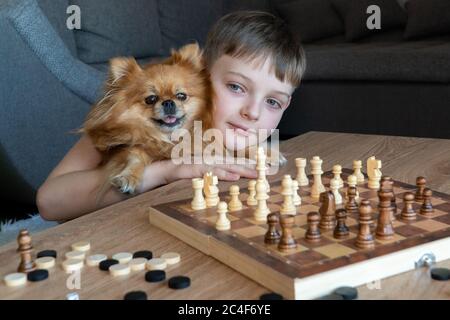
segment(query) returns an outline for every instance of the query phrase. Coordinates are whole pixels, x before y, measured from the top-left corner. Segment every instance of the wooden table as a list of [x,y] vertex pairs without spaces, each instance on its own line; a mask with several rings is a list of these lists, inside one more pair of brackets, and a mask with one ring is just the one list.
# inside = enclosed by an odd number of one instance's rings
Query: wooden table
[[[7,288],[3,282],[0,285],[0,299],[65,299],[66,293],[77,291],[82,299],[122,299],[125,293],[132,290],[145,290],[151,299],[256,299],[268,290],[212,258],[203,254],[166,233],[148,224],[148,206],[167,201],[186,198],[191,195],[191,181],[179,181],[55,227],[33,235],[33,244],[35,252],[45,249],[54,249],[58,251],[58,266],[51,271],[49,280],[38,283],[30,283],[21,288]],[[429,139],[334,133],[310,132],[282,143],[281,149],[289,159],[289,163],[275,176],[271,176],[269,180],[278,178],[287,173],[292,174],[296,172],[293,159],[300,156],[310,158],[315,155],[322,156],[324,170],[329,170],[335,163],[351,169],[353,159],[365,159],[374,154],[383,161],[382,173],[414,185],[416,176],[421,175],[427,177],[429,188],[446,193],[450,193],[450,140]],[[156,256],[168,251],[179,252],[182,256],[182,261],[178,266],[167,269],[168,276],[179,275],[187,275],[192,279],[192,285],[189,289],[177,291],[167,288],[166,283],[154,284],[146,283],[143,278],[143,271],[124,279],[113,278],[97,268],[85,267],[81,274],[81,289],[72,291],[66,287],[67,276],[59,265],[65,252],[69,251],[72,243],[85,239],[91,242],[92,252],[110,255],[123,251],[152,250]],[[359,287],[359,296],[363,299],[450,299],[450,287],[447,282],[439,282],[430,279],[426,267],[381,280],[378,284],[367,285]],[[14,242],[0,248],[0,277],[16,270],[20,259],[16,251],[17,246]],[[231,183],[220,182],[220,190],[226,190]],[[450,260],[438,263],[439,266],[450,267]],[[247,180],[243,179],[238,183],[242,186],[247,185]]]

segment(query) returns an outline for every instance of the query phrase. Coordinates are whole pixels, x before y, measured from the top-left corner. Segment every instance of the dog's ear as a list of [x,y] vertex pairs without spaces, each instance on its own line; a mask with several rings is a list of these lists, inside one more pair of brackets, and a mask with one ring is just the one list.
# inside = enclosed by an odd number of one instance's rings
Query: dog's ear
[[203,60],[203,53],[201,49],[197,43],[193,43],[184,46],[178,50],[172,50],[172,57],[175,63],[176,62],[180,62],[185,61],[191,63],[195,68],[199,70],[203,69],[204,65]]
[[117,57],[119,58],[114,58],[110,60],[110,81],[115,82],[128,75],[142,70],[134,58],[130,57],[131,58],[125,57]]

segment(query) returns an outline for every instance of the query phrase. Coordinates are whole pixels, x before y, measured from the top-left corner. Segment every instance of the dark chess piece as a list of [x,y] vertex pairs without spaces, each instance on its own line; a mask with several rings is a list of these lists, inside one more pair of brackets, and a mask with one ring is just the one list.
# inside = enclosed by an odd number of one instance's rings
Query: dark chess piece
[[397,208],[396,199],[393,187],[394,182],[391,176],[384,176],[381,178],[380,187],[380,188],[384,188],[386,190],[390,190],[388,191],[392,192],[391,206],[393,207],[393,211],[394,215],[393,214],[392,220],[395,220],[395,213],[397,212]]
[[417,192],[416,190],[415,199],[416,201],[421,202],[423,199],[423,193],[426,186],[426,180],[424,177],[420,176],[416,178]]
[[392,219],[392,210],[391,201],[392,193],[388,190],[381,189],[378,191],[379,203],[379,214],[378,221],[376,229],[376,238],[380,240],[389,240],[393,238],[394,232],[391,217]]
[[348,199],[348,200],[345,206],[345,209],[348,214],[353,214],[358,213],[358,205],[355,199],[356,197],[357,191],[356,187],[348,187],[347,195]]
[[434,212],[434,210],[431,202],[432,194],[432,190],[428,188],[425,188],[422,195],[423,197],[423,203],[420,209],[420,214],[426,216],[432,215]]
[[335,214],[336,216],[337,224],[334,230],[334,237],[337,239],[343,239],[349,236],[349,229],[346,224],[347,213],[345,209],[337,209]]
[[355,242],[356,246],[362,249],[368,249],[374,247],[374,238],[371,231],[370,226],[373,222],[372,215],[372,208],[369,200],[362,200],[360,204],[359,213],[359,231]]
[[292,229],[294,225],[295,221],[294,219],[295,217],[294,215],[284,214],[280,216],[280,221],[282,232],[280,240],[278,244],[278,249],[281,251],[285,252],[296,248],[297,247],[297,243],[292,234]]
[[269,226],[268,230],[265,235],[265,239],[264,240],[266,244],[274,244],[279,242],[281,236],[278,230],[277,231],[277,226],[279,223],[279,215],[276,213],[272,213],[267,216],[267,222]]
[[309,242],[317,242],[321,240],[321,233],[319,227],[319,222],[320,218],[318,213],[316,212],[309,212],[307,216],[308,228],[305,234],[305,240]]
[[418,219],[416,213],[413,208],[414,198],[414,194],[411,192],[406,192],[403,197],[404,206],[401,212],[401,219],[406,221],[410,221]]
[[335,226],[335,200],[332,191],[326,192],[321,192],[320,197],[321,206],[319,210],[320,216],[321,218],[319,226],[321,229],[328,230],[332,230]]
[[21,261],[18,267],[17,271],[19,272],[28,273],[36,269],[35,264],[32,259],[31,253],[33,249],[31,242],[31,237],[29,234],[28,230],[24,229],[20,231],[17,240],[19,246],[17,250],[20,254],[21,258]]

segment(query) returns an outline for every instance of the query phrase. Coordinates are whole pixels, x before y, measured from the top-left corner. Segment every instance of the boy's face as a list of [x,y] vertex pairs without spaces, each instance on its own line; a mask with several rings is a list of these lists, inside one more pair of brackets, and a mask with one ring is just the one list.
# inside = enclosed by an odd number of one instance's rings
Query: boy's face
[[213,65],[210,70],[212,84],[214,92],[214,128],[220,130],[224,138],[225,147],[230,150],[239,150],[262,141],[259,129],[266,129],[267,134],[263,139],[267,138],[277,126],[284,112],[289,105],[294,88],[290,83],[279,81],[271,69],[272,65],[270,59],[266,60],[263,65],[253,64],[241,59],[223,55]]

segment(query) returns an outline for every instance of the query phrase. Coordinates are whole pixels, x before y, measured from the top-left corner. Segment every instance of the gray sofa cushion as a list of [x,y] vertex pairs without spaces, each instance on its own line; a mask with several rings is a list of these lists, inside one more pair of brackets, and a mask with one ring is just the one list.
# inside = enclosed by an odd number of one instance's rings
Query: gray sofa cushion
[[403,41],[403,29],[397,29],[369,37],[358,43],[343,43],[343,36],[338,36],[305,46],[306,57],[308,62],[308,66],[304,79],[309,80],[349,80],[358,81],[362,80],[422,82],[450,83],[450,36],[432,38],[421,41]]
[[[223,4],[223,6],[224,14],[240,10],[256,10],[268,12],[273,12],[272,4],[270,0],[225,0]],[[279,0],[273,2],[278,3]]]
[[405,39],[411,39],[421,37],[450,33],[450,0],[409,0],[406,6],[408,17],[408,22],[405,31]]
[[276,3],[275,8],[279,14],[287,23],[292,33],[296,34],[301,42],[306,43],[316,40],[340,34],[344,32],[344,27],[340,18],[328,0],[297,0],[285,3],[277,4]]
[[156,0],[135,0],[131,1],[115,0],[70,0],[70,3],[80,6],[81,12],[81,30],[75,30],[75,37],[79,58],[86,63],[95,63],[104,62],[115,56],[132,56],[139,57],[156,56],[161,54],[161,35],[158,21]]

